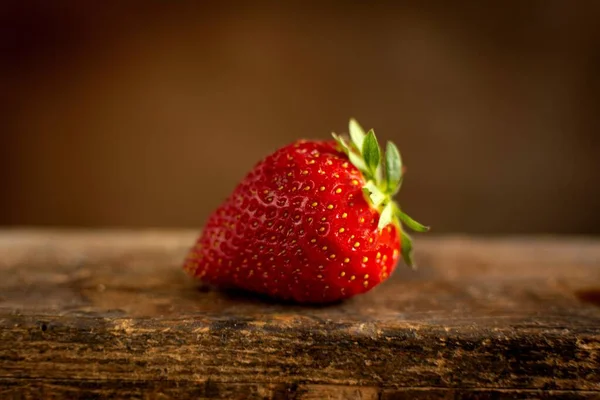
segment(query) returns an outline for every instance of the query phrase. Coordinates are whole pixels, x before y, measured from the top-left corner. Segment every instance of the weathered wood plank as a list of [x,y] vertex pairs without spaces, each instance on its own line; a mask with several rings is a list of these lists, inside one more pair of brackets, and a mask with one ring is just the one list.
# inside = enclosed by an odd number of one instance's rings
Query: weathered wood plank
[[257,400],[262,399],[325,400],[348,399],[373,400],[401,400],[424,399],[438,400],[455,399],[540,399],[571,400],[598,399],[598,393],[594,391],[571,391],[516,389],[441,388],[435,387],[382,389],[375,387],[298,384],[278,384],[234,383],[222,384],[209,381],[201,384],[169,381],[158,381],[130,382],[116,381],[30,380],[4,382],[0,381],[0,398],[17,398],[25,400],[54,399],[95,399],[99,398],[122,399],[157,399],[176,398],[211,399],[227,399],[231,400],[242,399]]
[[164,232],[94,232],[5,230],[0,232],[0,384],[0,397],[22,396],[26,398],[95,397],[192,398],[382,398],[549,398],[582,399],[600,395],[600,240],[580,238],[551,238],[477,239],[462,237],[420,239],[417,243],[419,271],[399,270],[390,281],[366,295],[339,304],[323,307],[282,304],[240,292],[222,292],[198,286],[182,273],[180,263],[196,232],[186,231]]
[[224,384],[208,382],[202,384],[167,381],[124,382],[120,381],[80,381],[62,380],[11,381],[5,384],[0,379],[0,398],[17,398],[25,400],[53,399],[95,399],[99,398],[122,399],[164,399],[168,398],[219,399],[227,399],[232,400],[241,399],[258,400],[262,399],[325,400],[348,399],[373,400],[401,400],[424,399],[436,400],[457,399],[505,399],[509,400],[536,399],[573,400],[598,399],[598,393],[594,391],[569,391],[517,389],[434,388],[405,388],[385,389],[374,387],[298,384],[280,385],[248,383],[242,384],[232,383]]

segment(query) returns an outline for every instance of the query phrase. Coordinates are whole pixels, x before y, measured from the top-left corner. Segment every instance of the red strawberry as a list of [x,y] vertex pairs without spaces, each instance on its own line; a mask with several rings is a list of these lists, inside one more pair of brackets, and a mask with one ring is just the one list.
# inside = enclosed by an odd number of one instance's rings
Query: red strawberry
[[356,121],[350,120],[350,142],[334,133],[335,141],[299,141],[278,150],[257,164],[219,208],[210,217],[201,235],[185,260],[185,271],[207,283],[225,287],[236,287],[282,299],[314,303],[328,302],[351,297],[369,290],[388,278],[395,268],[401,251],[406,262],[410,266],[412,249],[410,238],[402,229],[401,222],[417,231],[424,231],[428,229],[404,214],[392,199],[402,184],[402,167],[399,153],[395,145],[389,141],[383,158],[373,130],[366,134]]

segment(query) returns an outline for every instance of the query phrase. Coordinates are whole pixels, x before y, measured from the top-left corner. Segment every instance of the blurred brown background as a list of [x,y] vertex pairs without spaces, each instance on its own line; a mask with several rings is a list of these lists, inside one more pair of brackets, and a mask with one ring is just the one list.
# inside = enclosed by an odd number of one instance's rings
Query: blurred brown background
[[349,116],[354,116],[366,127],[374,127],[380,140],[395,139],[410,170],[399,200],[412,216],[434,227],[436,232],[497,233],[600,233],[599,91],[600,87],[600,1],[574,1],[443,2],[283,2],[195,3],[162,1],[130,2],[4,2],[0,8],[0,180],[0,225],[198,227],[253,164],[268,153],[298,137],[327,138],[331,131],[345,132]]

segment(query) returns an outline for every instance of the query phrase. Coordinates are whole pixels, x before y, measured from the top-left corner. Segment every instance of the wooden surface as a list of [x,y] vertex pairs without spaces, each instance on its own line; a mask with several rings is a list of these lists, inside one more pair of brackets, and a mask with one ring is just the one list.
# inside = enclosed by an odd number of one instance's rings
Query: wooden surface
[[475,239],[463,237],[417,238],[418,271],[400,268],[392,279],[369,293],[346,302],[326,307],[307,307],[277,303],[240,292],[221,292],[198,286],[181,271],[181,261],[197,232],[189,231],[100,231],[92,232],[21,230],[0,230],[0,398],[94,398],[353,399],[546,398],[575,399],[600,398],[600,239],[550,238]]

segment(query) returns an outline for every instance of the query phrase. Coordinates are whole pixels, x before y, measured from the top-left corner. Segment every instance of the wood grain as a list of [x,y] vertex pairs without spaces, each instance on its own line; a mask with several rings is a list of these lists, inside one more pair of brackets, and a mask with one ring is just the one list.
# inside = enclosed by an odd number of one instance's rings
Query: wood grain
[[179,265],[195,237],[195,231],[52,231],[51,230],[0,230],[0,398],[160,398],[285,399],[544,398],[577,399],[600,398],[600,240],[587,238],[541,237],[490,238],[442,237],[416,240],[418,271],[400,268],[389,281],[367,294],[339,304],[321,307],[278,303],[242,292],[223,292],[199,285],[186,277]]

